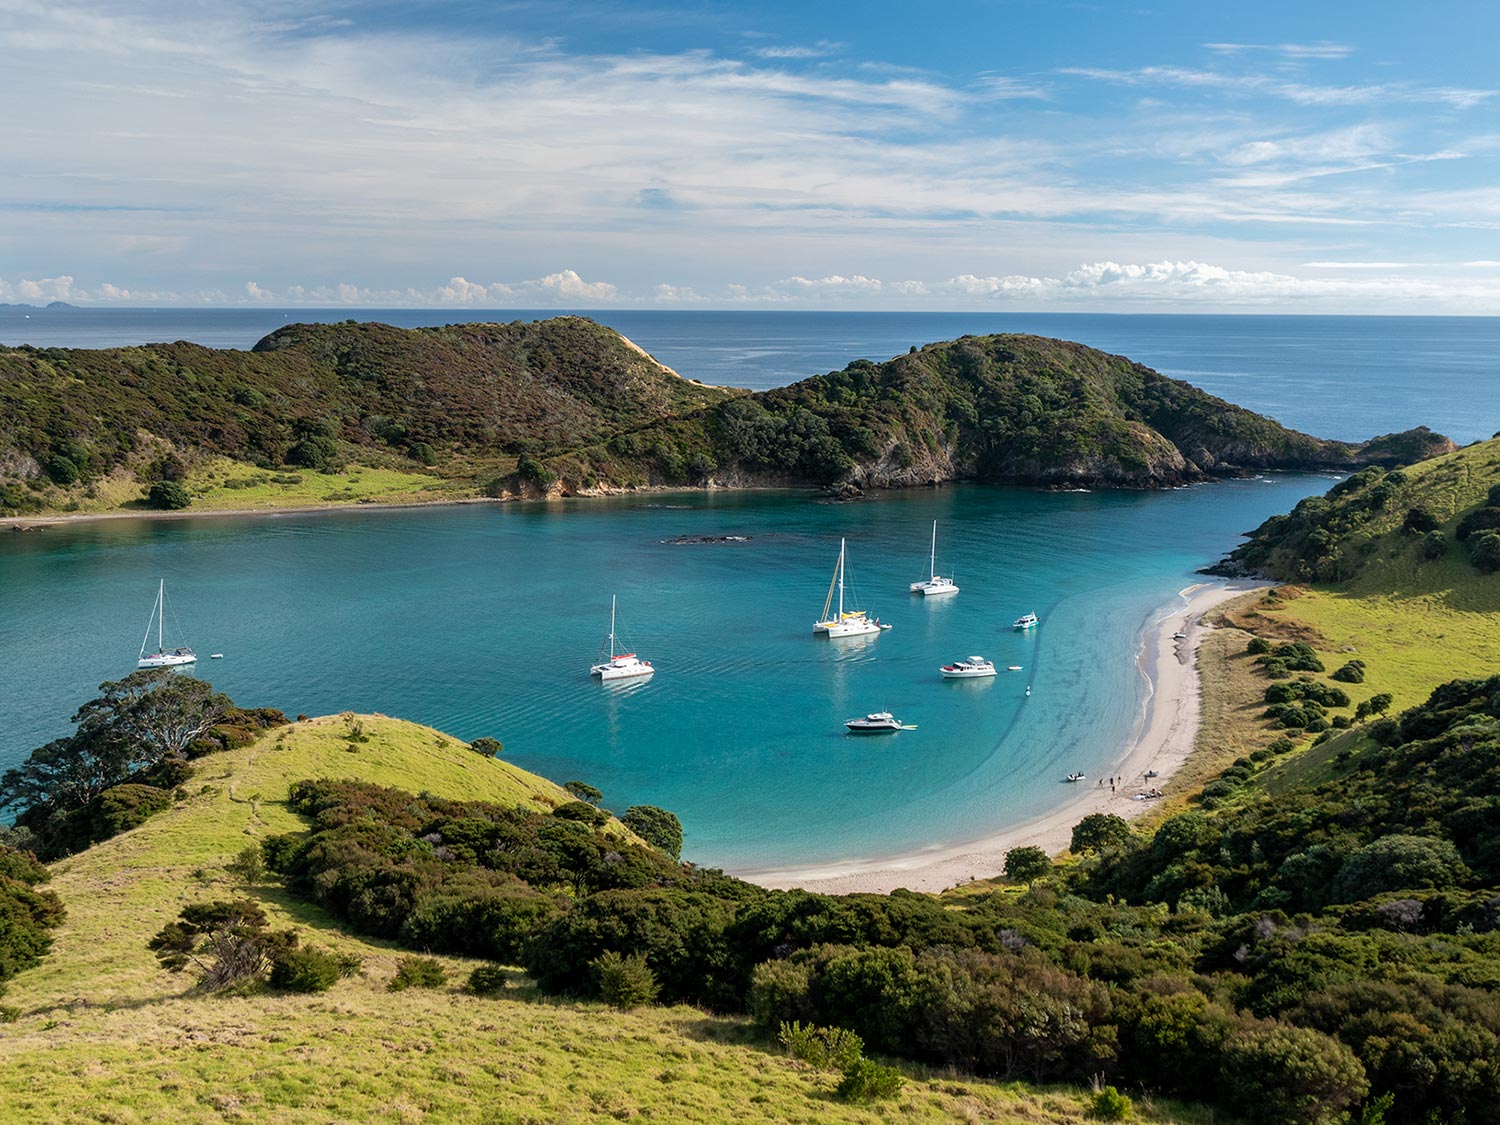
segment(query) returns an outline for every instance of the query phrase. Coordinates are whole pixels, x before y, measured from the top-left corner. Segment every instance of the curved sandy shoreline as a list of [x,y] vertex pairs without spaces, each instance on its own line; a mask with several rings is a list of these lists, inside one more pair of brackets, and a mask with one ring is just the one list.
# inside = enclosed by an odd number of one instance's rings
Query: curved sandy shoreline
[[[1135,799],[1147,770],[1159,773],[1149,784],[1165,789],[1171,778],[1192,753],[1199,725],[1200,699],[1196,652],[1210,626],[1204,619],[1209,610],[1246,592],[1267,587],[1263,581],[1213,579],[1185,588],[1145,630],[1137,663],[1149,686],[1144,713],[1116,773],[1135,782],[1110,790],[1091,778],[1073,797],[1048,813],[975,840],[907,855],[800,867],[732,871],[736,876],[770,888],[797,888],[826,893],[886,893],[899,887],[932,893],[1001,872],[1006,851],[1019,846],[1037,846],[1053,855],[1067,849],[1074,824],[1092,812],[1108,812],[1132,819],[1153,803]],[[1186,638],[1173,638],[1181,630]]]

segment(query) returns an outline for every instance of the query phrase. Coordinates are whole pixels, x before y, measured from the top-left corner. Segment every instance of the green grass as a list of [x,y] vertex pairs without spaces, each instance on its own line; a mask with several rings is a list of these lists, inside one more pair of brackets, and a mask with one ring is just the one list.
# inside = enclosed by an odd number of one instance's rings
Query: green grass
[[[450,985],[391,994],[385,989],[404,950],[347,933],[318,909],[289,897],[276,883],[243,884],[225,866],[248,842],[303,826],[285,804],[288,783],[309,776],[348,777],[451,797],[553,807],[569,798],[557,785],[482,755],[435,730],[381,716],[324,717],[271,731],[251,746],[200,759],[183,801],[130,832],[54,865],[53,886],[69,913],[44,963],[14,979],[6,999],[22,1016],[0,1030],[0,1103],[6,1121],[191,1122],[599,1122],[636,1119],[669,1122],[964,1122],[1082,1123],[1087,1103],[1084,1091],[981,1082],[907,1066],[908,1083],[897,1101],[873,1107],[847,1106],[831,1098],[836,1076],[814,1071],[757,1042],[745,1020],[677,1006],[627,1012],[540,997],[519,972],[501,998],[474,998],[459,989],[473,963],[445,956]],[[145,942],[187,903],[240,895],[260,901],[276,926],[295,926],[305,941],[362,958],[362,970],[323,995],[196,995],[189,978],[161,971]],[[1145,1106],[1140,1121],[1207,1125],[1212,1115],[1178,1105]],[[357,722],[368,741],[348,739]]]

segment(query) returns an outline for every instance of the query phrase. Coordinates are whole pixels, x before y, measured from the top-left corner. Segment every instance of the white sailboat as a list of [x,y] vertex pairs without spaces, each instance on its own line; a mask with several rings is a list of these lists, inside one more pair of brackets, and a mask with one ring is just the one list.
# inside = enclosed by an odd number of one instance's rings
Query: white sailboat
[[652,675],[656,669],[648,662],[640,659],[633,653],[615,653],[616,639],[616,597],[612,594],[611,623],[608,638],[609,659],[590,668],[590,676],[596,676],[604,683],[623,679],[644,677]]
[[[150,669],[176,667],[196,663],[197,657],[190,647],[178,647],[168,651],[164,644],[164,618],[167,610],[164,591],[164,578],[159,583],[159,589],[138,658],[138,669]],[[156,626],[158,641],[156,652],[148,655],[146,651],[153,622]]]
[[[823,609],[821,619],[814,624],[813,631],[815,635],[825,635],[831,638],[841,638],[874,634],[891,627],[870,619],[863,610],[844,611],[845,563],[846,545],[842,538],[837,566]],[[830,616],[836,592],[837,598],[837,612]]]
[[942,577],[937,574],[935,564],[935,556],[937,521],[934,519],[933,525],[930,558],[930,574],[929,579],[911,583],[909,588],[911,593],[932,596],[958,593],[959,588],[950,577]]

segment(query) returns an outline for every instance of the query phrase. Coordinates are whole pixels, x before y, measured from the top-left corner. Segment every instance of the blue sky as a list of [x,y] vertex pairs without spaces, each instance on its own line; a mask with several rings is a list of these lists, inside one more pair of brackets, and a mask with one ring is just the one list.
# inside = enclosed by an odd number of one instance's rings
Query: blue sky
[[993,0],[904,3],[309,2],[0,0],[0,301],[72,300],[76,303],[841,308],[1497,313],[1500,303],[1500,4],[1104,4]]

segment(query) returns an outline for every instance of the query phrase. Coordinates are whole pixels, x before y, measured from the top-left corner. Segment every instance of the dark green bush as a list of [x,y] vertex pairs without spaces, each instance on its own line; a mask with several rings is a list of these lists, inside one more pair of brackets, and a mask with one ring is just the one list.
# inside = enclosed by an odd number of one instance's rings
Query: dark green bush
[[681,823],[673,813],[654,806],[643,805],[630,807],[621,818],[622,823],[647,842],[675,860],[680,857],[683,840]]
[[481,737],[473,740],[469,745],[470,749],[486,757],[498,757],[503,751],[503,744],[498,740],[491,737]]
[[1221,1077],[1224,1091],[1252,1125],[1333,1125],[1344,1120],[1344,1113],[1362,1100],[1370,1088],[1362,1066],[1349,1047],[1314,1030],[1281,1025],[1248,1027],[1232,1036],[1224,1047]]
[[779,1026],[778,1041],[791,1057],[807,1063],[815,1068],[844,1072],[863,1056],[863,1040],[857,1035],[843,1028],[818,1026],[797,1021],[783,1022]]
[[1048,874],[1052,868],[1052,861],[1043,849],[1031,845],[1008,850],[1005,855],[1003,871],[1006,877],[1014,881],[1029,883]]
[[272,987],[286,991],[314,993],[327,991],[339,979],[358,970],[359,960],[343,958],[316,947],[297,946],[278,953],[272,961],[269,982]]
[[508,972],[499,965],[481,965],[471,971],[467,984],[467,990],[473,994],[483,996],[494,996],[504,991],[508,984]]
[[336,467],[339,457],[338,445],[331,436],[321,433],[312,433],[292,445],[287,455],[287,463],[319,471],[326,471]]
[[1447,540],[1441,531],[1433,531],[1424,536],[1421,542],[1421,553],[1424,559],[1432,562],[1442,558],[1447,552]]
[[593,805],[583,801],[575,800],[564,804],[555,809],[552,814],[555,818],[580,822],[595,827],[604,826],[610,819],[607,813]]
[[1483,507],[1470,512],[1460,520],[1455,531],[1456,537],[1460,542],[1464,542],[1480,532],[1500,530],[1500,507]]
[[836,1090],[837,1097],[850,1102],[866,1102],[897,1097],[904,1082],[902,1075],[893,1067],[880,1064],[868,1059],[858,1059],[847,1068]]
[[[1500,532],[1487,531],[1474,535],[1469,541],[1468,552],[1471,563],[1482,573],[1493,573],[1500,569]],[[1500,509],[1486,509],[1484,510],[1500,512]]]
[[183,485],[175,481],[164,480],[153,483],[148,491],[147,502],[151,507],[162,510],[181,510],[191,505],[191,496]]
[[[1366,665],[1362,660],[1354,659],[1347,662],[1330,674],[1330,678],[1337,681],[1357,684],[1363,682]],[[1340,706],[1347,706],[1347,702]]]
[[641,953],[624,956],[610,949],[592,961],[590,966],[596,977],[599,996],[607,1003],[616,1008],[631,1009],[653,1003],[660,991],[654,974],[647,964],[645,955]]
[[1250,638],[1245,651],[1251,655],[1263,655],[1271,653],[1273,647],[1269,641],[1259,636]]
[[1438,520],[1425,509],[1418,507],[1413,507],[1408,510],[1402,525],[1402,530],[1409,534],[1424,534],[1436,530],[1440,525]]
[[446,982],[447,974],[441,963],[432,958],[425,957],[407,956],[398,961],[396,974],[388,986],[389,991],[400,991],[412,987],[435,988],[441,987]]
[[1115,1086],[1106,1086],[1095,1094],[1090,1109],[1090,1115],[1098,1120],[1119,1121],[1129,1120],[1133,1111],[1133,1103],[1129,1097],[1119,1092]]
[[416,441],[407,446],[407,455],[412,459],[425,466],[433,466],[437,460],[436,452],[428,442]]

